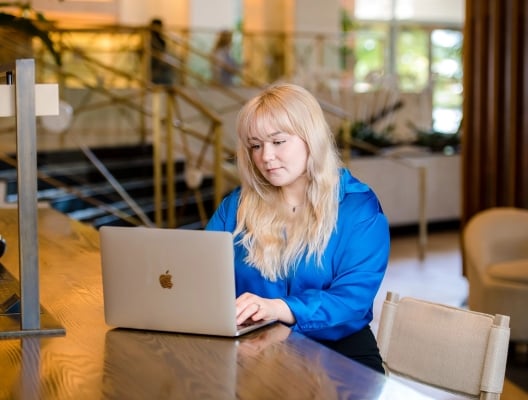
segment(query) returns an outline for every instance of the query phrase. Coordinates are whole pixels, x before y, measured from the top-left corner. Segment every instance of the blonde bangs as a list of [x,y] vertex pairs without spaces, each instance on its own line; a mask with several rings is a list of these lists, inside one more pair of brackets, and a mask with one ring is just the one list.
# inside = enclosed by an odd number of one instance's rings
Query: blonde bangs
[[248,148],[250,138],[266,139],[265,134],[267,129],[271,126],[280,131],[292,134],[298,133],[293,131],[294,124],[291,120],[288,113],[283,104],[275,99],[271,98],[263,100],[257,104],[254,104],[241,112],[237,129],[240,141]]

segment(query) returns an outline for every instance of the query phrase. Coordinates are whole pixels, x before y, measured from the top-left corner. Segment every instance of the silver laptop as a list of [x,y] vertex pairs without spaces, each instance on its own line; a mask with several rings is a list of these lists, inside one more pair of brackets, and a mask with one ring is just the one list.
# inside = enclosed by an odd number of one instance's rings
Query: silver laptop
[[222,336],[238,336],[269,324],[275,321],[263,321],[236,326],[233,238],[232,233],[197,230],[149,228],[145,227],[120,227],[104,226],[99,229],[103,285],[105,321],[109,325],[117,327]]

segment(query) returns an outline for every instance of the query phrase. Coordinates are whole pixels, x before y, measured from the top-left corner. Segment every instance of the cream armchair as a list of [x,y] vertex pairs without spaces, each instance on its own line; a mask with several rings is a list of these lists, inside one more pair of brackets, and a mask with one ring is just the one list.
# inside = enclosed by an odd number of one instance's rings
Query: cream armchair
[[496,207],[479,212],[472,217],[464,229],[462,239],[462,246],[465,269],[469,285],[468,306],[472,310],[493,314],[504,314],[510,316],[511,342],[528,342],[528,313],[526,309],[528,302],[528,209],[505,207]]

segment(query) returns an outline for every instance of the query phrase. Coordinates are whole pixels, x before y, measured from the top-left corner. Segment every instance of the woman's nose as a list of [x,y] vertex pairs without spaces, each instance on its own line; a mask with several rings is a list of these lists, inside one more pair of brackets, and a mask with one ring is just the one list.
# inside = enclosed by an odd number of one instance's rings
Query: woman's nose
[[275,153],[272,145],[267,143],[263,145],[263,150],[262,157],[264,161],[266,161],[273,160],[275,157]]

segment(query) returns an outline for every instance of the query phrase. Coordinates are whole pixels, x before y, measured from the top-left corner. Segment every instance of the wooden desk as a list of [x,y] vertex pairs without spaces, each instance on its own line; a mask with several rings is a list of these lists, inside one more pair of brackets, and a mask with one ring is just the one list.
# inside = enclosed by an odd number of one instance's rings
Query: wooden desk
[[[39,209],[39,244],[41,303],[66,328],[66,335],[53,337],[39,336],[0,340],[0,399],[202,399],[206,398],[223,399],[363,399],[394,398],[410,400],[429,398],[405,385],[368,369],[279,324],[237,339],[113,329],[104,323],[102,288],[97,230],[72,220],[51,209]],[[17,214],[15,209],[0,209],[0,233],[7,239],[8,249],[1,262],[18,278]]]

